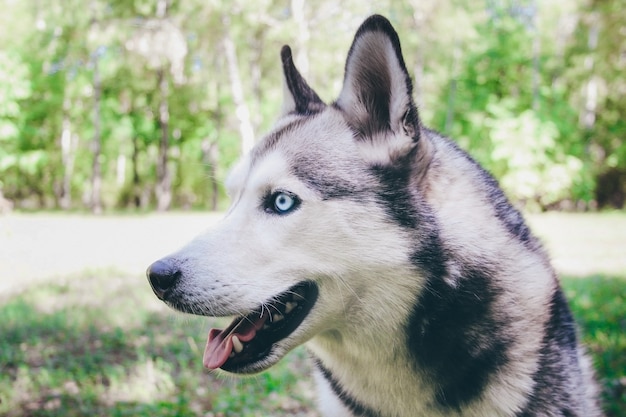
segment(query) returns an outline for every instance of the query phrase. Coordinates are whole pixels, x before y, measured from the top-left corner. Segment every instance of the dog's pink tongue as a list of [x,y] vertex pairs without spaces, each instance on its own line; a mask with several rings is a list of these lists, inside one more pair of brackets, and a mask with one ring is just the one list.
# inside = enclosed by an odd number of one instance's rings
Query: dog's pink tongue
[[221,367],[228,359],[233,349],[233,343],[232,338],[236,335],[241,342],[249,342],[255,337],[257,330],[262,327],[268,316],[264,314],[252,321],[248,318],[244,318],[232,324],[227,329],[223,330],[213,328],[209,331],[208,338],[203,357],[203,363],[206,368],[211,369],[216,369]]
[[228,358],[233,348],[232,335],[228,335],[225,331],[212,328],[209,333],[208,338],[203,357],[203,363],[206,368],[211,369],[216,369],[222,366]]

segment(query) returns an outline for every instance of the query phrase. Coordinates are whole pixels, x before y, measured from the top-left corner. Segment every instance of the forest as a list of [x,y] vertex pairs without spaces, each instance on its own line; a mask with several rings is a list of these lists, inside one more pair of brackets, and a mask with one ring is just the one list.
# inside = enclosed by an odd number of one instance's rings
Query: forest
[[626,194],[626,11],[623,0],[391,0],[383,1],[229,0],[0,0],[3,10],[0,23],[0,211],[49,209],[99,212],[117,210],[223,209],[227,202],[221,185],[230,165],[269,129],[280,111],[282,92],[279,50],[286,43],[292,47],[297,65],[326,102],[332,101],[340,90],[346,53],[358,24],[371,13],[385,14],[397,28],[415,87],[415,96],[424,124],[452,137],[497,177],[511,199],[523,209],[593,211],[605,208],[623,208]]

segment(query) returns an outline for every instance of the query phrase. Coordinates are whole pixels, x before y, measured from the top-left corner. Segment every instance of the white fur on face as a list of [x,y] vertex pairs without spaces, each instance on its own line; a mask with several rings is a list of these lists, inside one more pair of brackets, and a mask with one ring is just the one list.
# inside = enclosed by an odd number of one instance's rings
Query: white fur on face
[[[315,335],[329,329],[348,318],[354,325],[355,317],[372,322],[380,319],[380,313],[362,300],[379,299],[382,309],[388,301],[379,294],[388,291],[383,278],[411,268],[409,263],[410,241],[399,227],[393,224],[375,199],[358,201],[342,199],[324,200],[318,191],[312,189],[293,174],[294,156],[288,151],[300,141],[322,141],[309,126],[307,138],[294,132],[293,137],[285,138],[286,146],[278,146],[255,160],[253,165],[249,157],[242,159],[229,177],[228,186],[233,203],[226,216],[216,227],[197,238],[173,256],[179,260],[183,275],[179,287],[187,302],[193,303],[196,311],[211,315],[238,315],[259,308],[261,304],[298,283],[307,280],[315,281],[321,289],[318,305],[286,344],[285,352]],[[285,216],[267,212],[263,208],[264,198],[279,190],[296,194],[301,201],[299,208]],[[346,169],[342,160],[349,157],[360,159],[350,131],[337,121],[320,120],[312,127],[319,128],[334,124],[338,132],[343,127],[347,148],[336,142],[337,158],[335,169],[338,173]],[[393,321],[402,322],[406,311],[388,309]],[[390,295],[390,300],[406,298],[408,293],[402,289],[402,294]],[[419,285],[412,277],[407,285]]]

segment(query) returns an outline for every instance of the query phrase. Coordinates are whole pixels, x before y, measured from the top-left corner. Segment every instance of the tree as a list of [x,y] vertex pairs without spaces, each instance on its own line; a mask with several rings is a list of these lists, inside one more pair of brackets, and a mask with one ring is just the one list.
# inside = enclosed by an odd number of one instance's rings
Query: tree
[[626,103],[624,99],[626,88],[624,57],[626,53],[626,11],[619,2],[587,0],[579,12],[573,40],[567,52],[567,76],[568,86],[572,92],[571,100],[579,111],[579,126],[584,132],[585,149],[590,159],[592,169],[597,181],[595,196],[600,206],[611,206],[623,209],[626,199],[626,122],[623,116],[626,111]]
[[158,149],[156,195],[157,199],[157,210],[162,211],[169,209],[172,202],[172,170],[169,164],[170,130],[170,112],[169,105],[171,77],[181,82],[184,78],[183,70],[185,58],[187,54],[187,46],[185,38],[181,30],[174,21],[169,18],[170,4],[168,0],[158,0],[156,5],[155,18],[151,18],[141,26],[127,43],[127,47],[132,51],[142,56],[147,62],[149,67],[153,69],[155,74],[158,99],[156,114],[160,133],[160,140]]
[[570,2],[539,2],[535,0],[491,0],[487,2],[418,0],[387,1],[374,5],[354,0],[309,2],[301,0],[224,1],[118,0],[52,0],[47,2],[0,0],[5,12],[0,17],[0,41],[4,46],[0,59],[0,192],[19,207],[99,210],[115,207],[218,207],[223,191],[220,184],[231,163],[271,126],[279,112],[282,96],[279,51],[283,44],[291,44],[297,64],[327,103],[339,93],[345,60],[356,27],[372,12],[387,14],[400,34],[407,66],[412,68],[420,114],[425,123],[455,138],[498,177],[514,199],[543,208],[574,202],[579,208],[592,207],[594,198],[601,204],[623,205],[626,194],[626,147],[624,137],[623,63],[626,17],[618,1],[577,0]]
[[518,7],[499,7],[494,3],[488,10],[488,17],[482,24],[477,26],[479,38],[465,58],[461,68],[453,107],[454,121],[450,124],[450,109],[439,110],[438,125],[451,126],[450,133],[500,180],[503,187],[513,199],[528,205],[545,208],[565,200],[590,199],[585,187],[588,182],[583,167],[584,156],[577,144],[581,139],[567,127],[575,120],[575,110],[568,105],[562,89],[547,87],[552,80],[547,76],[539,77],[539,69],[547,60],[538,54],[534,24],[538,11],[531,2],[514,2]]
[[[28,69],[19,56],[11,52],[0,52],[0,98],[0,136],[0,174],[5,174],[11,170],[19,169],[21,164],[23,168],[28,168],[28,164],[37,163],[37,154],[32,162],[26,162],[18,156],[19,146],[18,142],[20,125],[19,120],[21,114],[20,101],[28,98],[31,92]],[[0,178],[0,214],[11,209],[13,205],[3,197],[3,187],[7,185]]]

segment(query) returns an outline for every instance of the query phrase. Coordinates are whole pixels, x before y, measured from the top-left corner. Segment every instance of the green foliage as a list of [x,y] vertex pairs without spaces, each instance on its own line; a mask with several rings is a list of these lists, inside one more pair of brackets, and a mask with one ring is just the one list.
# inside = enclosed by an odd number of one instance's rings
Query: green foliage
[[[20,148],[20,119],[22,111],[21,103],[31,95],[31,88],[29,78],[28,67],[23,63],[19,55],[11,52],[0,51],[0,174],[12,168],[18,167],[24,170],[32,171],[44,155],[40,153],[29,153],[25,155],[19,152]],[[3,183],[0,179],[0,191]]]
[[626,416],[626,305],[624,301],[626,297],[626,283],[623,277],[591,276],[585,279],[573,278],[564,280],[564,286],[574,314],[582,328],[582,338],[593,357],[595,367],[602,385],[605,410],[608,416]]
[[26,99],[30,94],[30,87],[28,70],[21,60],[16,54],[4,51],[0,51],[0,97],[3,99],[0,102],[0,140],[6,141],[17,137],[19,133],[14,121],[21,114],[20,101]]
[[518,115],[507,109],[507,103],[504,99],[501,103],[488,103],[486,112],[487,116],[483,123],[489,130],[491,143],[493,147],[489,161],[483,161],[500,180],[500,184],[514,200],[528,203],[536,202],[544,207],[572,197],[581,198],[570,194],[574,187],[585,183],[583,163],[577,156],[566,154],[559,141],[559,131],[552,121],[542,121],[534,111],[528,109]]
[[[432,0],[385,2],[373,7],[358,1],[306,3],[296,10],[298,2],[233,2],[192,0],[183,2],[131,1],[91,1],[88,8],[80,1],[4,1],[0,26],[0,42],[7,46],[0,54],[0,183],[2,194],[24,208],[79,208],[91,205],[92,186],[100,177],[105,207],[153,207],[158,197],[154,190],[164,185],[162,171],[171,174],[173,204],[177,207],[211,207],[224,195],[219,184],[241,151],[239,106],[246,106],[257,138],[271,126],[281,106],[280,45],[291,44],[298,62],[316,90],[329,102],[339,93],[345,57],[354,30],[367,14],[376,12],[388,15],[400,33],[407,65],[414,78],[423,119],[429,124],[454,138],[500,179],[513,199],[542,208],[557,206],[562,201],[583,202],[585,207],[592,205],[598,189],[622,189],[604,179],[626,177],[626,133],[623,66],[626,14],[619,1],[533,2],[529,0],[478,3],[459,0],[441,3]],[[222,45],[229,38],[236,46],[239,79],[234,79]],[[232,93],[236,86],[243,91],[244,103],[237,103]],[[94,172],[94,159],[101,161],[102,173]],[[162,137],[169,142],[163,159]]]
[[440,124],[447,124],[451,134],[500,180],[502,186],[512,199],[527,205],[545,208],[564,200],[583,201],[588,202],[593,198],[591,178],[582,135],[576,128],[576,114],[561,89],[547,87],[549,73],[540,70],[550,64],[550,56],[542,56],[533,46],[537,33],[529,28],[525,19],[514,14],[514,9],[504,9],[478,27],[480,41],[472,45],[459,72],[458,85],[453,85],[454,102],[441,109],[438,118]]

